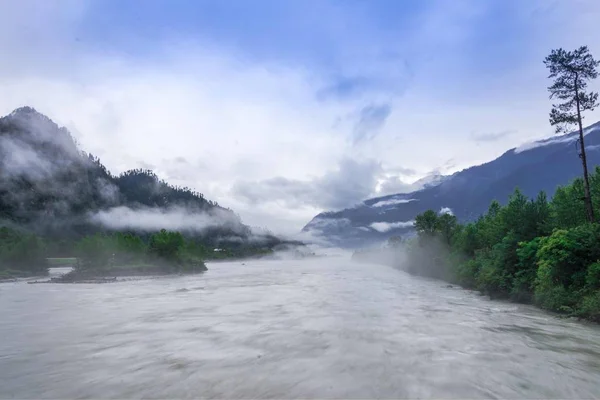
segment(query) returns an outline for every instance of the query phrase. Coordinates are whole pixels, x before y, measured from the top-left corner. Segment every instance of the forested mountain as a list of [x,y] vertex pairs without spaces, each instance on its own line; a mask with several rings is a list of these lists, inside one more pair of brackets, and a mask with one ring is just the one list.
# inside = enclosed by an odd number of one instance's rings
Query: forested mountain
[[[474,220],[486,211],[492,200],[505,201],[517,186],[526,197],[536,197],[539,191],[544,191],[552,197],[558,185],[565,185],[582,174],[581,162],[577,154],[576,141],[576,133],[570,133],[511,149],[493,161],[466,169],[440,180],[438,185],[431,185],[421,190],[406,194],[391,195],[367,200],[357,207],[331,212],[323,212],[312,219],[303,229],[339,245],[353,247],[381,241],[395,235],[407,234],[412,231],[412,222],[417,215],[429,209],[438,210],[449,208],[463,222]],[[600,164],[600,121],[586,128],[586,145],[589,170]]]
[[[30,107],[23,107],[0,119],[0,224],[21,227],[39,234],[49,234],[67,237],[73,237],[105,230],[110,228],[89,217],[99,212],[114,210],[159,210],[163,212],[176,209],[187,214],[205,216],[206,225],[196,227],[187,225],[182,231],[187,230],[212,242],[233,237],[238,241],[250,237],[250,230],[233,211],[222,207],[189,188],[175,187],[160,179],[151,171],[139,169],[128,171],[118,176],[113,176],[97,158],[80,150],[68,131]],[[130,226],[128,231],[136,231],[136,226]]]

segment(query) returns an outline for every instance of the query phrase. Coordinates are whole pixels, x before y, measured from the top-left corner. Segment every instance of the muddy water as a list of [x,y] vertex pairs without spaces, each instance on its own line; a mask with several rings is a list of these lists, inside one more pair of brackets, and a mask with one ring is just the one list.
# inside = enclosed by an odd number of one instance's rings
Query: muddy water
[[529,306],[490,301],[472,292],[447,287],[442,282],[419,279],[385,266],[352,263],[343,257],[311,261],[261,261],[212,264],[205,275],[148,279],[99,285],[85,284],[49,284],[31,285],[21,282],[0,284],[0,398],[319,398],[424,397],[447,398],[600,398],[600,328],[558,318]]

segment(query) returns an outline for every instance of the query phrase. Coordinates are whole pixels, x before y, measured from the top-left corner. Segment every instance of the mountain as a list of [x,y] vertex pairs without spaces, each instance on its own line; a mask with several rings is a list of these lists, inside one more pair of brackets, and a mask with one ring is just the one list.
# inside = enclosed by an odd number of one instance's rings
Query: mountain
[[22,107],[0,119],[0,222],[5,225],[15,225],[44,235],[75,236],[105,230],[124,228],[130,231],[159,230],[162,219],[171,224],[177,223],[169,213],[174,213],[185,222],[184,227],[178,230],[186,230],[204,237],[210,242],[229,239],[238,241],[250,238],[251,231],[234,212],[204,198],[202,194],[187,188],[175,187],[160,179],[150,170],[130,170],[118,176],[112,175],[97,157],[81,151],[68,131],[31,107]]
[[[574,132],[527,144],[509,150],[496,159],[484,164],[471,167],[446,177],[440,177],[420,190],[405,194],[396,194],[367,200],[357,206],[339,211],[324,212],[314,217],[302,230],[339,246],[350,247],[363,246],[383,241],[391,236],[409,234],[412,230],[412,222],[417,214],[430,209],[441,211],[451,211],[462,221],[473,220],[486,211],[491,201],[496,200],[502,203],[506,202],[510,194],[518,187],[526,196],[533,197],[543,190],[551,197],[559,185],[563,185],[582,175],[581,161],[577,154],[576,141],[579,133]],[[600,121],[584,129],[588,164],[591,169],[600,164]]]
[[437,173],[439,174],[436,174],[428,175],[414,182],[412,185],[420,190],[424,188],[435,186],[441,183],[449,177],[444,175]]

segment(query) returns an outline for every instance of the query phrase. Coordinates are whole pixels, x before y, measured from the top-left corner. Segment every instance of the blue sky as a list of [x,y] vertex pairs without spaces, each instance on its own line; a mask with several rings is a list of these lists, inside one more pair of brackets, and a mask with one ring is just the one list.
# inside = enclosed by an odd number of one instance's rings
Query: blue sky
[[[92,2],[77,28],[76,37],[90,49],[102,52],[124,52],[130,57],[155,61],[161,54],[156,47],[169,46],[173,42],[189,40],[226,49],[242,61],[253,63],[272,63],[305,69],[328,81],[319,94],[343,98],[371,90],[401,94],[422,67],[431,68],[437,74],[427,74],[430,85],[448,85],[469,76],[475,85],[484,84],[487,79],[497,76],[527,60],[531,44],[525,39],[534,28],[531,20],[550,7],[545,4],[522,11],[525,15],[515,12],[523,1],[482,1],[478,2],[365,0],[285,0],[232,0],[228,1],[206,0],[166,0],[132,1],[107,0]],[[449,12],[449,19],[435,14]]]
[[[412,182],[434,172],[448,173],[492,159],[511,147],[553,134],[548,122],[547,74],[541,60],[554,47],[574,48],[585,43],[600,59],[600,6],[596,0],[222,0],[25,0],[0,3],[0,50],[7,61],[0,64],[1,114],[27,103],[69,128],[83,148],[98,155],[114,173],[141,166],[151,167],[170,181],[190,186],[236,211],[249,223],[285,231],[297,230],[318,211],[349,206],[369,197],[413,189]],[[598,112],[587,115],[589,124],[600,119]]]

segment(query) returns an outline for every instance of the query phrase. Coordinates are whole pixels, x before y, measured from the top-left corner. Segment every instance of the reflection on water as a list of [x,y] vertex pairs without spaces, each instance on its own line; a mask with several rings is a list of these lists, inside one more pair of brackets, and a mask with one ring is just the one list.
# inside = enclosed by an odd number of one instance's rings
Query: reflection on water
[[435,281],[422,280],[384,266],[356,264],[340,258],[306,262],[284,261],[209,264],[209,271],[202,276],[168,277],[100,285],[3,283],[0,290],[0,398],[135,398],[258,398],[364,398],[379,397],[494,398],[600,398],[600,328],[557,318],[531,307],[490,301],[476,294]]

